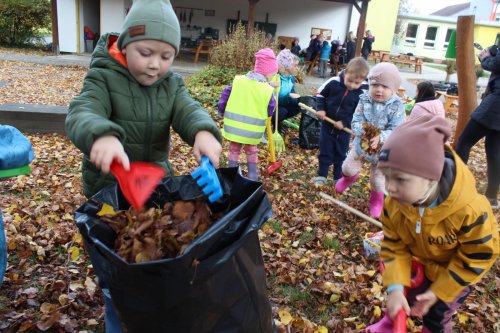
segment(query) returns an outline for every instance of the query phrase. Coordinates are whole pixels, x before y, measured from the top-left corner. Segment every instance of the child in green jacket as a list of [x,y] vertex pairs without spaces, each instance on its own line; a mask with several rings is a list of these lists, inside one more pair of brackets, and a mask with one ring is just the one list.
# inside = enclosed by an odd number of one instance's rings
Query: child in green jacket
[[[183,140],[193,147],[193,152],[197,162],[205,154],[217,168],[222,147],[220,131],[207,112],[189,96],[182,77],[169,70],[180,46],[180,28],[178,20],[169,0],[135,0],[124,22],[122,34],[106,34],[101,37],[93,54],[89,70],[85,78],[81,94],[71,102],[66,120],[66,132],[75,145],[84,153],[82,171],[84,193],[88,198],[107,185],[117,181],[109,173],[111,163],[116,160],[128,170],[130,161],[146,161],[162,166],[171,176],[174,172],[168,160],[171,139],[170,134],[171,127]],[[101,279],[100,285],[105,295],[106,309],[106,332],[121,332],[109,291]]]
[[169,0],[136,0],[124,22],[123,31],[120,35],[106,34],[101,37],[92,56],[90,68],[86,76],[81,94],[71,102],[66,122],[66,130],[69,137],[84,154],[82,170],[84,194],[89,197],[116,180],[109,173],[110,165],[114,159],[123,164],[125,169],[129,169],[129,161],[143,161],[155,163],[165,168],[168,174],[173,175],[173,170],[168,160],[171,139],[170,134],[171,128],[180,135],[183,140],[193,147],[194,156],[199,162],[201,155],[207,155],[214,165],[218,166],[221,149],[221,137],[218,127],[205,110],[189,96],[182,77],[172,72],[170,68],[176,55],[179,51],[180,37],[180,25]]

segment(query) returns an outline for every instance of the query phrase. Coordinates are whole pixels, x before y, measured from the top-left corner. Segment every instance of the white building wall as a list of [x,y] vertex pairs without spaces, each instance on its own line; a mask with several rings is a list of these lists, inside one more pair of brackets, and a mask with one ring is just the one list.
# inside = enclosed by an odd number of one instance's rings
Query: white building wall
[[59,50],[62,52],[77,52],[77,41],[78,43],[77,28],[78,20],[77,15],[76,0],[58,0],[57,3],[58,23],[59,41]]
[[[339,38],[343,41],[347,34],[351,13],[351,5],[318,0],[288,0],[284,1],[270,0],[260,0],[256,6],[255,21],[265,22],[268,13],[268,22],[277,24],[276,36],[299,36],[301,48],[308,46],[312,28],[331,29],[333,39]],[[213,0],[209,1],[189,0],[171,0],[173,7],[189,7],[202,9],[193,11],[191,26],[196,25],[204,28],[209,27],[219,30],[219,37],[224,38],[226,34],[227,19],[236,19],[239,10],[241,20],[248,20],[249,0]],[[84,6],[85,0],[58,0],[59,39],[61,52],[77,52],[77,40],[80,39],[80,52],[84,50],[82,16],[83,7],[80,8],[80,21],[77,20],[76,2]],[[131,5],[131,0],[100,0],[100,34],[111,32],[120,32],[127,10]],[[183,37],[187,37],[190,32],[187,28],[190,10],[186,10],[186,22],[181,22]],[[205,16],[205,10],[211,10],[215,11],[215,16]],[[78,24],[81,25],[82,34],[77,35]],[[177,9],[177,15],[181,11]]]
[[[396,46],[395,44],[392,51],[395,53],[413,53],[414,55],[438,59],[445,59],[446,48],[444,47],[446,35],[448,29],[456,29],[456,22],[436,22],[413,19],[402,19],[402,23],[406,30],[408,23],[416,24],[418,25],[418,29],[415,46],[405,42],[405,33]],[[424,46],[427,29],[429,27],[438,27],[436,38],[433,47]]]
[[130,6],[131,0],[101,0],[101,18],[100,23],[101,29],[100,33],[102,34],[110,32],[121,32],[122,24],[126,15],[126,11]]
[[[267,12],[269,13],[268,22],[277,24],[276,36],[282,36],[299,37],[301,48],[308,47],[311,32],[311,28],[331,29],[333,38],[345,39],[350,13],[350,5],[317,0],[287,0],[285,6],[285,1],[269,0],[261,0],[256,4],[255,21],[265,22]],[[204,11],[194,10],[191,25],[214,28],[219,30],[219,38],[225,38],[227,19],[236,19],[239,10],[241,20],[248,20],[248,14],[249,4],[248,0],[220,0],[216,1],[182,0],[172,0],[173,7],[188,7],[215,10],[215,16],[204,16]],[[180,26],[186,31],[187,21]],[[189,17],[189,9],[185,15]]]

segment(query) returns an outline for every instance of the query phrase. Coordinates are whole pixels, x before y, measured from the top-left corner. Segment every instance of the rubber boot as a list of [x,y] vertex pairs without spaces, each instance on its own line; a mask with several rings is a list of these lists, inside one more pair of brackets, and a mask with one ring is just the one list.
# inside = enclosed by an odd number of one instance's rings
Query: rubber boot
[[237,162],[239,161],[233,161],[229,160],[228,163],[228,167],[237,167],[239,163]]
[[393,321],[390,319],[388,314],[386,313],[385,315],[380,321],[369,326],[365,329],[365,332],[388,333],[390,333],[394,332]]
[[342,193],[355,181],[359,178],[359,174],[354,174],[356,175],[350,176],[343,175],[343,177],[336,182],[335,187],[335,191],[338,193]]
[[384,193],[382,192],[372,191],[370,195],[370,215],[373,217],[377,219],[380,217],[383,208],[384,202]]
[[259,178],[258,173],[258,168],[257,163],[252,163],[248,162],[247,164],[248,170],[248,178],[254,181],[258,181]]

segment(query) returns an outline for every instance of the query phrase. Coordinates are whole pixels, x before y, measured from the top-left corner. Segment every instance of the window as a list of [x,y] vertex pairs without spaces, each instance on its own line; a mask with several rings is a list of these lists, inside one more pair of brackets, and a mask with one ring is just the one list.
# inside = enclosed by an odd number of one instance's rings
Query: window
[[453,31],[454,33],[455,29],[448,29],[446,34],[445,41],[443,47],[443,48],[445,51],[448,47],[449,43],[452,33]]
[[416,24],[409,23],[407,27],[405,40],[406,44],[410,45],[415,46],[418,29],[419,26]]
[[435,41],[437,33],[437,27],[427,27],[427,29],[424,43],[424,47],[429,48],[434,48],[435,46]]

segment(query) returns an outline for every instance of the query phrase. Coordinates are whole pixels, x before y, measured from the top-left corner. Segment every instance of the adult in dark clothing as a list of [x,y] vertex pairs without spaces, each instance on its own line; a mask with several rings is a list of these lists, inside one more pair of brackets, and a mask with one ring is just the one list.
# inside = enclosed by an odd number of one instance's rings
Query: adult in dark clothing
[[500,103],[500,53],[497,46],[492,46],[480,52],[478,56],[481,63],[482,68],[491,72],[491,75],[487,87],[487,91],[480,104],[472,114],[470,119],[459,139],[456,151],[465,163],[468,163],[469,154],[472,147],[481,139],[485,136],[485,147],[487,162],[487,178],[488,182],[485,194],[494,209],[498,207],[497,196],[500,184],[500,110],[498,106]]
[[321,34],[317,36],[311,34],[311,38],[306,54],[306,60],[313,60],[321,49],[323,40],[323,35]]
[[362,56],[367,60],[368,58],[368,56],[372,50],[372,44],[374,43],[375,39],[375,37],[371,34],[370,30],[367,30],[363,39],[363,43],[361,51]]
[[292,45],[290,50],[292,54],[297,55],[295,56],[299,57],[301,49],[300,45],[299,44],[299,38],[297,37],[295,37],[292,42]]
[[352,59],[355,57],[356,43],[356,38],[353,32],[351,31],[350,30],[346,39],[346,63],[347,63]]

